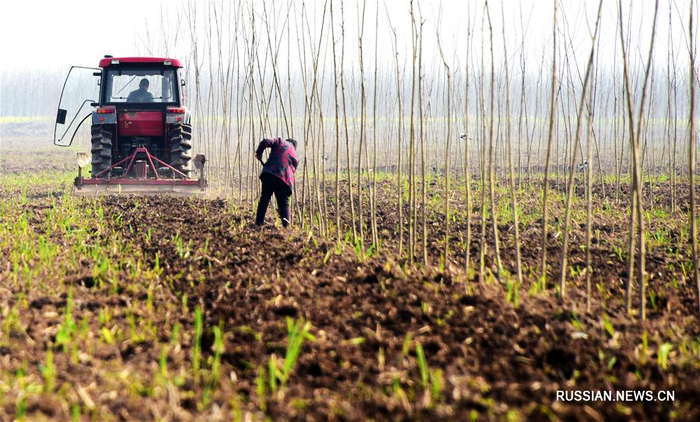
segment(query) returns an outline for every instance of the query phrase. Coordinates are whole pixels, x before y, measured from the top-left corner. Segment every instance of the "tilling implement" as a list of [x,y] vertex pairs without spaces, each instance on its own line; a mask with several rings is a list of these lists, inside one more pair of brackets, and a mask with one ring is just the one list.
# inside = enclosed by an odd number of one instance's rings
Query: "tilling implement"
[[[177,196],[204,195],[207,184],[204,174],[205,157],[201,153],[193,157],[192,130],[189,111],[183,104],[183,91],[184,81],[180,82],[181,62],[175,59],[144,57],[115,58],[106,55],[99,63],[99,68],[72,67],[65,82],[56,119],[54,143],[59,146],[70,146],[81,124],[91,116],[91,156],[83,152],[78,154],[79,171],[74,183],[76,195],[129,193],[138,194],[163,194]],[[91,163],[91,174],[88,178],[82,171]]]

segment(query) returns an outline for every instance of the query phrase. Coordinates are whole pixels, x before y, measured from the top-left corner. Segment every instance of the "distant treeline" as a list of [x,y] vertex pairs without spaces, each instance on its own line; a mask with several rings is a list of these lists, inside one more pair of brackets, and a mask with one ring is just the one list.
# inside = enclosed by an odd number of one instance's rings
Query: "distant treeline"
[[27,117],[51,116],[55,115],[64,79],[69,69],[6,69],[0,71],[0,117],[8,116]]

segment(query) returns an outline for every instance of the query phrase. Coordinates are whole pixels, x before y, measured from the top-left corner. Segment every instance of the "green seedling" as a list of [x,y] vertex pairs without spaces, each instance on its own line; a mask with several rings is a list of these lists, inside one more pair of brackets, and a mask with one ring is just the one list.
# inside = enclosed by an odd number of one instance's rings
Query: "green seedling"
[[106,344],[110,345],[114,344],[115,340],[113,333],[106,327],[102,327],[100,331],[101,336],[102,338]]
[[100,311],[98,318],[101,325],[103,326],[110,323],[112,315],[111,314],[110,308],[106,307],[103,307]]
[[[576,278],[577,277],[582,273],[583,269],[581,266],[577,265],[572,265],[569,267],[569,271],[572,278]],[[585,252],[585,245],[581,245],[580,249],[584,252]]]
[[309,321],[304,322],[303,319],[295,320],[287,316],[288,340],[284,361],[280,362],[277,356],[273,354],[268,361],[268,368],[269,384],[271,392],[274,393],[278,390],[278,385],[285,387],[294,368],[300,354],[303,343],[307,340],[313,342],[316,340],[314,336],[310,334],[311,325]]
[[533,284],[529,292],[530,296],[534,296],[534,295],[542,293],[546,291],[546,274],[542,274],[537,278],[537,282]]
[[429,372],[427,364],[422,346],[420,342],[416,341],[415,348],[421,376],[421,382],[424,389],[427,389],[429,385]]
[[614,328],[606,313],[603,313],[603,324],[604,328],[610,337],[613,337],[615,332]]
[[78,328],[77,324],[74,321],[72,316],[73,302],[73,291],[71,286],[68,292],[68,296],[64,316],[64,320],[56,336],[56,344],[62,346],[64,353],[68,350],[74,335],[77,334]]
[[612,246],[611,244],[611,248],[613,252],[617,257],[619,261],[624,263],[625,261],[624,256],[625,254],[623,250],[619,247],[613,244]]
[[172,240],[175,245],[178,256],[182,259],[186,259],[190,257],[192,244],[192,241],[190,240],[185,244],[179,232],[172,238]]
[[74,422],[78,422],[82,420],[81,415],[80,406],[76,403],[75,403],[71,405],[71,420]]
[[16,417],[15,415],[16,420],[20,421],[24,421],[27,409],[27,397],[23,395],[19,397],[16,403]]
[[160,267],[160,257],[158,252],[156,252],[155,255],[154,263],[154,267],[153,270],[156,275],[159,276],[163,273],[164,269]]
[[578,318],[576,314],[572,314],[571,321],[570,321],[573,326],[578,330],[584,332],[585,332],[585,329],[583,325]]
[[650,289],[648,291],[650,302],[652,306],[655,311],[657,310],[657,300],[658,296],[654,290]]
[[659,346],[658,355],[658,364],[665,370],[668,366],[669,355],[674,345],[668,343],[664,343]]
[[142,336],[137,333],[136,324],[134,315],[131,311],[127,311],[126,316],[129,328],[129,333],[131,342],[136,343],[142,342],[144,340]]
[[175,323],[172,328],[171,335],[170,345],[173,347],[177,346],[180,342],[180,329],[181,327],[179,323]]
[[358,262],[363,263],[366,259],[370,258],[375,250],[375,245],[373,244],[368,247],[370,248],[364,249],[363,243],[361,239],[357,239],[357,240],[354,246],[354,249]]
[[214,349],[215,354],[211,366],[211,371],[209,380],[205,386],[202,401],[198,406],[201,410],[209,403],[212,392],[219,384],[220,380],[220,367],[221,355],[224,351],[223,332],[223,321],[221,321],[218,327],[213,327],[213,332],[215,336]]
[[19,303],[15,303],[15,304],[10,310],[8,315],[3,323],[3,332],[9,335],[13,330],[22,331],[22,326],[19,321],[19,311],[18,309]]
[[403,343],[402,350],[401,359],[404,359],[408,354],[410,350],[410,346],[412,339],[413,336],[411,332],[408,332],[405,337]]
[[46,353],[46,360],[44,365],[39,365],[39,370],[42,375],[44,379],[44,386],[43,391],[46,393],[50,393],[53,391],[55,382],[56,370],[54,362],[53,349],[53,345],[49,342]]
[[307,340],[313,342],[317,339],[310,333],[312,327],[310,322],[305,322],[301,319],[295,321],[291,318],[287,316],[288,342],[284,362],[283,371],[284,377],[282,385],[285,385],[291,372],[295,365],[301,350],[303,343]]
[[153,285],[151,282],[148,287],[147,294],[147,301],[146,308],[149,313],[149,314],[153,312]]
[[344,344],[353,345],[357,346],[365,342],[365,338],[361,337],[356,337],[358,338],[353,338],[345,341],[343,342]]
[[511,281],[509,278],[506,283],[506,290],[507,288],[506,297],[506,301],[510,303],[515,307],[519,307],[519,283]]
[[167,379],[168,375],[168,370],[167,361],[169,349],[167,344],[164,344],[161,349],[161,352],[159,360],[159,373],[162,378],[163,379]]
[[255,380],[256,386],[256,392],[258,397],[260,408],[262,412],[266,412],[266,398],[265,400],[266,392],[266,368],[261,364],[258,368],[257,375]]
[[238,394],[235,394],[231,400],[229,400],[229,404],[232,410],[233,416],[233,422],[243,422],[243,412],[241,406],[241,400]]
[[213,328],[215,338],[214,347],[214,360],[212,365],[211,376],[210,384],[214,385],[218,385],[220,380],[220,366],[221,356],[225,349],[223,338],[223,322],[221,322],[219,326]]
[[200,379],[200,372],[201,350],[201,339],[203,328],[203,317],[201,308],[198,305],[195,310],[195,331],[193,349],[192,361],[194,376],[195,384],[199,385]]
[[206,254],[210,253],[209,252],[210,243],[210,239],[208,236],[205,240],[205,244],[203,248],[203,252]]
[[444,383],[442,370],[438,368],[436,369],[430,369],[431,394],[433,401],[437,401],[441,394],[444,387]]
[[421,385],[425,392],[429,392],[433,401],[438,401],[444,387],[444,383],[442,371],[441,369],[431,369],[428,365],[422,345],[419,341],[415,341],[415,348],[418,365],[421,377]]
[[179,337],[180,325],[176,323],[172,326],[170,344],[164,344],[162,347],[161,353],[159,361],[159,371],[162,378],[166,379],[168,375],[168,371],[167,360],[170,347],[176,347],[180,342]]
[[273,394],[277,392],[277,384],[283,382],[284,375],[279,369],[277,356],[273,354],[270,357],[268,364],[269,384],[270,390]]
[[89,328],[89,324],[87,315],[84,315],[83,319],[81,320],[80,327],[80,334],[81,338],[85,339],[87,336]]

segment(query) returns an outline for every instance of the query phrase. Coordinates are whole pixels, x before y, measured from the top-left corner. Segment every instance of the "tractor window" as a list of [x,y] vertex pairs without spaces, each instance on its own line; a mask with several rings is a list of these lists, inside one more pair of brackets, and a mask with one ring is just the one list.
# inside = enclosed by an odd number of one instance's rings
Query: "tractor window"
[[175,72],[171,70],[160,71],[162,70],[121,69],[123,70],[109,70],[107,74],[105,101],[107,103],[174,103],[178,100],[175,97]]

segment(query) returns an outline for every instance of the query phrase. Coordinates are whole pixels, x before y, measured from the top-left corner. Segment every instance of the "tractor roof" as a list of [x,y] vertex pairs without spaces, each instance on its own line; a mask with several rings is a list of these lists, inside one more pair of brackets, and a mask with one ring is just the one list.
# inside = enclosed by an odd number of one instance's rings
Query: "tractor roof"
[[99,61],[99,66],[103,68],[113,65],[122,64],[163,64],[167,66],[179,67],[183,67],[180,60],[176,59],[152,57],[105,57]]

